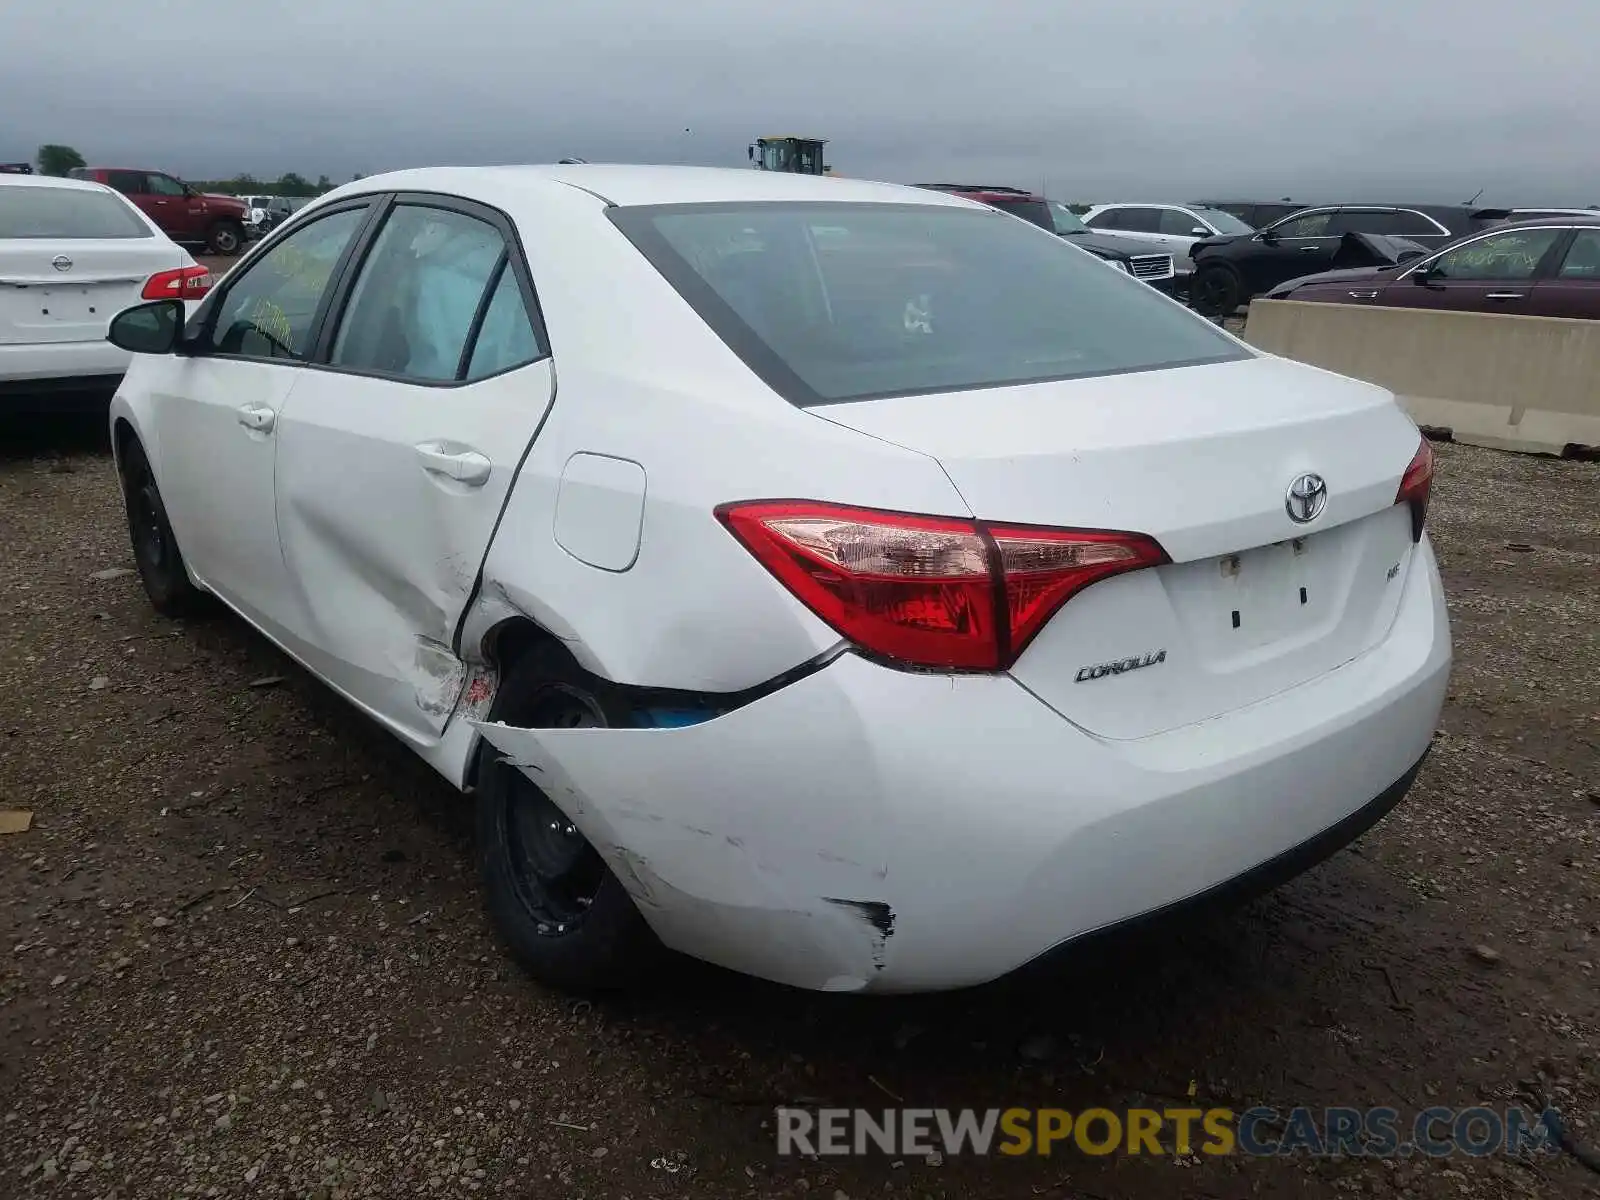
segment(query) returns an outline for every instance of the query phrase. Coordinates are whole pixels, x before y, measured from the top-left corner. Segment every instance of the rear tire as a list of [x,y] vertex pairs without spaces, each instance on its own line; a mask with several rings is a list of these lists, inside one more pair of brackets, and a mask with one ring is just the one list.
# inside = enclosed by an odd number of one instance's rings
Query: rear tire
[[230,221],[219,221],[212,226],[208,234],[207,247],[212,254],[222,256],[233,256],[238,254],[244,241],[244,230],[238,223]]
[[1242,279],[1231,267],[1221,265],[1198,267],[1191,280],[1190,287],[1191,302],[1196,310],[1207,316],[1225,318],[1231,316],[1241,302],[1243,291]]
[[[480,870],[489,916],[513,955],[540,981],[575,993],[615,990],[634,983],[661,957],[662,948],[620,882],[593,847],[541,789],[485,741],[479,745],[477,771],[477,836]],[[535,644],[512,663],[501,682],[489,720],[533,728],[605,727],[626,723],[626,712],[602,682],[587,678],[558,646]]]
[[130,536],[136,566],[149,600],[158,613],[171,617],[189,616],[204,610],[211,598],[192,583],[171,526],[151,467],[141,444],[135,439],[129,439],[121,453],[121,477]]

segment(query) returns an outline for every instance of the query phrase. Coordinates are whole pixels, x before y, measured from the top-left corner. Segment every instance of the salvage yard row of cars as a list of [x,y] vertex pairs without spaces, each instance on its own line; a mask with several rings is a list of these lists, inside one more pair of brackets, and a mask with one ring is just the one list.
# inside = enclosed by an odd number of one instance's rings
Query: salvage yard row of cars
[[[765,172],[577,165],[420,170],[366,178],[324,195],[264,238],[214,287],[119,194],[89,182],[0,183],[6,341],[119,305],[108,339],[131,363],[110,405],[111,435],[135,564],[151,604],[176,617],[221,601],[473,797],[487,906],[509,949],[541,979],[572,988],[612,987],[642,978],[667,948],[794,986],[840,992],[964,987],[1009,973],[1095,931],[1277,883],[1353,839],[1403,798],[1431,741],[1452,661],[1448,619],[1426,523],[1433,471],[1430,447],[1387,391],[1263,354],[1061,235],[950,191]],[[167,253],[173,263],[102,265],[84,287],[64,282],[90,254]],[[25,189],[42,186],[97,214],[70,229]],[[161,271],[177,271],[175,290],[149,298]]]

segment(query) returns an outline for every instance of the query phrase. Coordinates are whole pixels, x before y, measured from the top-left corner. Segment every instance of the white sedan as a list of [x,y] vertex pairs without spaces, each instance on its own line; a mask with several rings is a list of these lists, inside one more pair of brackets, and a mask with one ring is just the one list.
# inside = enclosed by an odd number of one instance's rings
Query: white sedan
[[138,299],[199,300],[210,287],[210,275],[121,194],[96,183],[32,175],[0,174],[0,410],[50,411],[88,400],[101,407],[127,367],[131,355],[105,339],[111,317]]
[[1387,391],[1262,354],[1051,234],[955,196],[882,184],[749,171],[580,165],[407,171],[348,184],[295,215],[226,277],[186,326],[165,302],[125,311],[111,336],[139,358],[110,413],[139,572],[158,611],[181,614],[211,592],[474,797],[487,902],[508,945],[541,979],[580,989],[634,979],[664,946],[792,986],[838,991],[944,989],[995,979],[1081,936],[1202,899],[1268,885],[1336,850],[1401,800],[1431,742],[1452,656],[1441,582],[1424,525],[1433,468],[1427,444]]

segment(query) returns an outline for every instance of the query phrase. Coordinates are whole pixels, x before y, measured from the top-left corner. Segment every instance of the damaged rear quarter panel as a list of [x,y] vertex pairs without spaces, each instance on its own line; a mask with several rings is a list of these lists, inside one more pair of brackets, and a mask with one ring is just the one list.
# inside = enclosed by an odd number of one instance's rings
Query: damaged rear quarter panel
[[[818,990],[852,991],[867,987],[893,954],[895,919],[890,893],[888,813],[865,812],[833,772],[818,773],[806,738],[744,739],[728,734],[741,715],[737,712],[710,722],[678,729],[523,729],[480,722],[481,734],[551,796],[601,852],[665,944],[698,957],[775,981]],[[843,745],[830,741],[830,757],[859,765],[873,761],[869,740],[858,731]],[[759,780],[791,780],[783,794],[761,794]]]

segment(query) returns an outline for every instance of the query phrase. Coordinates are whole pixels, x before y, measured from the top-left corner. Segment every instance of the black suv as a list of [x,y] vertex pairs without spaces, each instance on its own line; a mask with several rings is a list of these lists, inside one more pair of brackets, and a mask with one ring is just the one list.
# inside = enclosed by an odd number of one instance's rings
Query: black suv
[[923,189],[943,191],[977,201],[1019,217],[1069,240],[1074,244],[1116,265],[1126,272],[1167,294],[1171,294],[1175,285],[1174,263],[1171,254],[1151,253],[1148,243],[1090,229],[1063,203],[1017,188],[989,185],[943,184],[915,184]]
[[1509,210],[1472,208],[1465,206],[1364,204],[1306,207],[1248,235],[1202,239],[1194,244],[1190,293],[1193,306],[1211,316],[1227,316],[1248,300],[1287,280],[1332,269],[1346,234],[1374,234],[1413,243],[1427,251],[1456,238],[1505,221]]

